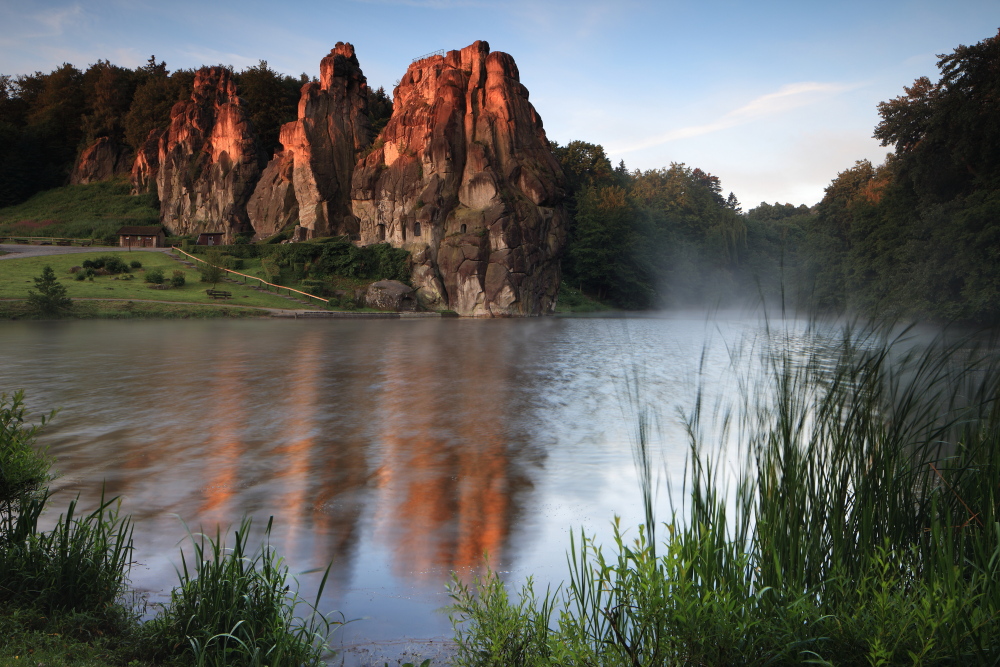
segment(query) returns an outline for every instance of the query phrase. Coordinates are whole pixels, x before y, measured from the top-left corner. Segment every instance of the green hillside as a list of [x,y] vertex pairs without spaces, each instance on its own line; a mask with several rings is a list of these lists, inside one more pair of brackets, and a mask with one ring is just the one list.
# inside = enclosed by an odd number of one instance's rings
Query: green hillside
[[103,239],[114,236],[122,225],[159,225],[158,203],[154,194],[130,195],[131,186],[126,178],[117,178],[112,180],[84,185],[70,185],[40,192],[20,204],[0,208],[0,235],[15,235]]

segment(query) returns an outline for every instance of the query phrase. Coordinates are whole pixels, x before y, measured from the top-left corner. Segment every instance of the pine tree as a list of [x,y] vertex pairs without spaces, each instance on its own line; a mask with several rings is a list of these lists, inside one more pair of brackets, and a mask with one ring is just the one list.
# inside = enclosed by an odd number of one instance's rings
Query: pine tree
[[72,307],[72,301],[67,295],[65,287],[59,283],[51,266],[45,266],[41,277],[34,278],[36,288],[39,292],[29,291],[28,296],[28,303],[43,315],[56,315],[67,310]]

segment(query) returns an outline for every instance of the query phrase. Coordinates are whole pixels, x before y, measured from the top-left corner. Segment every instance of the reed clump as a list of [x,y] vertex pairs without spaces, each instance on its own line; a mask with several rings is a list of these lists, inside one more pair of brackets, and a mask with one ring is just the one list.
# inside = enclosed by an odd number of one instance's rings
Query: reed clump
[[[268,665],[321,666],[323,654],[328,651],[327,640],[333,628],[343,623],[343,618],[332,620],[320,614],[317,607],[330,571],[326,569],[314,604],[305,603],[288,585],[288,568],[268,543],[273,521],[268,522],[264,532],[264,542],[255,550],[250,548],[251,519],[246,518],[234,532],[232,546],[228,547],[218,531],[213,539],[204,535],[192,536],[194,554],[189,568],[188,558],[182,554],[182,565],[178,572],[180,584],[172,593],[170,602],[159,617],[151,623],[151,633],[160,643],[162,653],[182,656],[198,667],[264,667]],[[306,616],[297,616],[300,606],[309,610]]]
[[[745,376],[736,409],[711,415],[704,413],[700,397],[685,418],[689,439],[686,501],[663,527],[661,544],[651,542],[649,526],[641,526],[635,539],[627,539],[616,521],[613,544],[607,550],[582,533],[570,543],[568,583],[559,594],[536,599],[528,589],[512,604],[494,592],[492,575],[470,587],[452,587],[461,665],[503,665],[511,649],[503,639],[487,644],[481,638],[496,635],[497,606],[508,605],[504,623],[519,627],[513,638],[544,625],[545,637],[534,641],[539,664],[640,666],[693,664],[708,665],[820,664],[895,665],[996,664],[1000,656],[1000,364],[996,346],[967,339],[926,341],[882,330],[830,332],[817,328],[806,331],[772,331],[760,347],[760,373]],[[721,462],[739,460],[736,474],[728,478]],[[729,444],[707,443],[705,432]]]

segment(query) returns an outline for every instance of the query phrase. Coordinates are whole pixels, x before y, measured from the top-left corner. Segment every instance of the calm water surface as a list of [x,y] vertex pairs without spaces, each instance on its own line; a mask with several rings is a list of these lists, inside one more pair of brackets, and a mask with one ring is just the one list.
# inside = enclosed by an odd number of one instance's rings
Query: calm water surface
[[[78,493],[87,507],[96,504],[103,483],[135,520],[136,565],[132,585],[161,602],[176,582],[174,565],[190,531],[225,529],[251,514],[261,528],[273,514],[276,526],[272,540],[295,574],[334,565],[322,610],[339,610],[355,620],[336,636],[351,652],[347,663],[396,657],[408,651],[430,655],[449,633],[444,586],[453,570],[465,575],[482,570],[483,554],[514,583],[533,573],[540,584],[563,581],[570,530],[583,528],[606,542],[615,513],[632,526],[643,518],[630,441],[636,412],[626,398],[626,377],[637,378],[643,399],[659,407],[661,430],[656,457],[661,476],[679,492],[687,444],[676,411],[690,407],[699,381],[715,397],[733,390],[729,347],[754,340],[761,330],[758,320],[695,315],[639,319],[424,320],[410,321],[191,321],[0,323],[0,390],[24,389],[33,411],[61,410],[41,440],[57,460],[54,508],[63,508]],[[317,574],[299,575],[305,594],[317,586]],[[670,498],[661,483],[660,516],[665,517]]]

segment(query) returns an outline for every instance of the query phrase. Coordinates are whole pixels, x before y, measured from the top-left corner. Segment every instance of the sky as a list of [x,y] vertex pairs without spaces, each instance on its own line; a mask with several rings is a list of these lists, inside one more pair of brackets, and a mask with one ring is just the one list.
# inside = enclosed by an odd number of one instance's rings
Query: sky
[[238,70],[264,60],[279,73],[318,75],[319,62],[339,40],[353,43],[370,86],[392,88],[414,58],[441,49],[458,49],[480,39],[513,56],[550,139],[563,144],[576,139],[602,145],[616,166],[622,159],[630,170],[663,168],[677,161],[719,176],[725,193],[734,192],[747,210],[761,201],[813,205],[836,174],[864,158],[880,164],[888,151],[870,136],[878,122],[877,103],[896,97],[920,75],[937,79],[937,56],[996,34],[1000,26],[1000,0],[840,0],[836,2],[745,0],[617,0],[303,0],[289,4],[248,0],[108,0],[66,1],[0,0],[0,74],[47,72],[67,61],[82,69],[99,59],[134,68],[154,55],[171,69],[228,63]]

